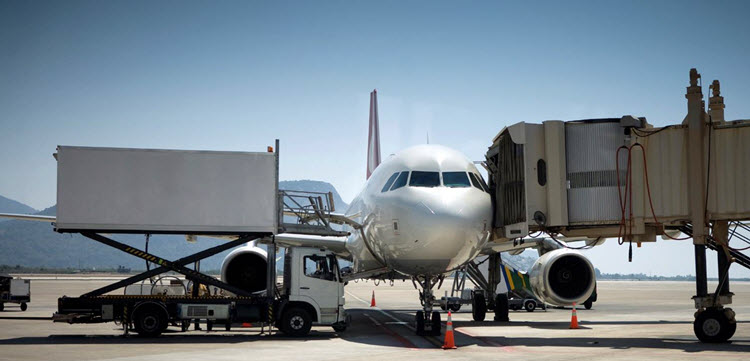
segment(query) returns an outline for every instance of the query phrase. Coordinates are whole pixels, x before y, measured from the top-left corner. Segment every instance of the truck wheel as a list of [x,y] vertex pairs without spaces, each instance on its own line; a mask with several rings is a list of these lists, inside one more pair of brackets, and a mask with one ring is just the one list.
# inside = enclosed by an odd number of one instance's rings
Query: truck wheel
[[536,307],[536,303],[532,300],[529,300],[524,303],[524,307],[527,312],[532,312],[534,311]]
[[231,321],[227,320],[225,324],[225,331],[231,331],[231,325],[232,327]]
[[720,309],[707,309],[698,313],[694,322],[694,332],[700,341],[708,343],[714,343],[725,342],[730,338],[731,338],[736,330],[736,321],[727,317],[726,310]]
[[449,306],[449,307],[452,312],[458,312],[460,310],[461,306],[460,304],[453,304]]
[[472,302],[472,314],[473,320],[479,322],[484,321],[486,315],[487,307],[484,295],[480,293],[475,293]]
[[163,330],[165,330],[167,326],[167,317],[163,309],[155,305],[145,305],[136,309],[133,319],[134,319],[134,327],[139,336],[146,337],[155,337],[161,334]]
[[335,323],[337,324],[333,324],[332,327],[334,330],[335,331],[340,333],[345,331],[347,329],[347,325],[344,323]]
[[22,302],[20,305],[21,312],[22,311],[26,311],[28,307],[27,304],[28,303]]
[[0,302],[0,311],[3,311],[4,309],[4,303]]
[[586,300],[584,303],[584,308],[588,310],[592,308],[593,302],[590,300]]
[[284,314],[282,318],[281,331],[288,335],[298,337],[308,335],[312,325],[312,318],[306,310],[298,307],[290,307]]
[[212,331],[213,326],[213,322],[214,321],[206,319],[206,328],[208,332]]

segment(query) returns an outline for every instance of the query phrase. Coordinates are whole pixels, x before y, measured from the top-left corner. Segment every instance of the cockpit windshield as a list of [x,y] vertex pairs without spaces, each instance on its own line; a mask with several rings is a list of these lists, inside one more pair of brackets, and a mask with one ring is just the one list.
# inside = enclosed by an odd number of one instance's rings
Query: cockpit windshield
[[440,177],[438,172],[437,172],[412,171],[411,176],[409,183],[410,186],[421,187],[435,187],[440,186]]
[[443,172],[443,184],[448,187],[454,188],[461,187],[470,187],[470,182],[467,176],[466,172]]

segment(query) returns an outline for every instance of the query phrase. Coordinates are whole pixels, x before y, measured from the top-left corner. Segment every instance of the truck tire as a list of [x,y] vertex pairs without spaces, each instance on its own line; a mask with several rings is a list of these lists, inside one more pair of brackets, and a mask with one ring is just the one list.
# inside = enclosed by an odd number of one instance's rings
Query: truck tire
[[460,310],[461,306],[460,304],[451,304],[449,307],[452,312],[458,312]]
[[3,311],[4,309],[4,303],[0,302],[0,311]]
[[535,302],[532,300],[528,300],[524,302],[524,307],[527,312],[533,312],[536,308],[536,302]]
[[155,337],[161,334],[164,329],[168,326],[166,313],[163,308],[155,304],[147,304],[136,308],[133,317],[135,331],[142,337]]
[[589,299],[584,302],[584,308],[588,310],[592,308],[593,302]]
[[28,303],[22,302],[20,305],[21,312],[22,311],[26,311],[28,307],[27,304]]
[[306,310],[298,307],[290,307],[285,311],[282,317],[281,326],[281,331],[290,336],[299,337],[308,335],[312,325],[312,318]]
[[472,314],[473,320],[479,322],[484,321],[486,315],[487,307],[484,295],[480,293],[475,293],[473,298],[472,305]]
[[334,330],[334,331],[339,333],[343,332],[347,329],[347,325],[344,323],[335,323],[337,324],[333,324],[332,327]]

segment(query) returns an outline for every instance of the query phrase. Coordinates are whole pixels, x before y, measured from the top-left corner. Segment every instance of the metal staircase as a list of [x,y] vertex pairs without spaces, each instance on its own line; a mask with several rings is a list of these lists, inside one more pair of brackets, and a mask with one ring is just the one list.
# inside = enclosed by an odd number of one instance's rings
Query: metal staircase
[[[729,239],[730,241],[734,238],[741,240],[749,246],[739,249],[729,248],[730,255],[734,258],[736,263],[746,268],[750,269],[750,257],[742,252],[742,250],[747,250],[750,245],[750,238],[739,231],[745,231],[750,233],[750,226],[746,225],[739,221],[732,221],[729,226],[734,226],[734,228],[730,233]],[[718,252],[722,252],[722,247],[712,236],[706,236],[707,241],[706,246],[711,249]],[[693,236],[692,225],[687,224],[678,228],[683,233],[689,236]]]

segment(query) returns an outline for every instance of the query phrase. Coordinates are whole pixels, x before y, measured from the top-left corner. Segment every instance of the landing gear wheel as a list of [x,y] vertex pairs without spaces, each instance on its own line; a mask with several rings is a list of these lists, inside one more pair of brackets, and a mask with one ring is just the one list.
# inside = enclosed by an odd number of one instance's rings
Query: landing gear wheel
[[312,324],[312,318],[306,310],[296,307],[292,307],[285,312],[282,318],[281,329],[285,334],[296,337],[306,336],[310,331]]
[[731,338],[736,330],[736,322],[734,319],[734,313],[729,309],[717,309],[707,309],[698,313],[694,322],[694,332],[700,341],[710,343],[714,343],[725,342]]
[[431,334],[434,336],[440,336],[441,334],[441,317],[439,312],[435,311],[436,312],[432,312],[431,323],[432,331],[431,329]]
[[164,310],[157,306],[153,305],[146,305],[137,309],[133,318],[134,320],[134,329],[141,337],[155,337],[161,334],[163,330],[165,330],[167,326],[167,319]]
[[423,311],[417,311],[415,317],[416,327],[416,331],[417,335],[424,335],[425,331],[424,328],[425,324],[424,313]]
[[458,312],[460,310],[461,306],[460,304],[453,304],[449,306],[449,309],[453,312]]
[[590,300],[586,300],[584,303],[584,308],[588,310],[592,308],[593,302]]
[[475,293],[472,302],[472,314],[473,320],[479,322],[484,321],[486,315],[487,307],[484,295],[480,293]]
[[509,315],[508,298],[507,294],[498,294],[495,299],[494,321],[501,322],[509,322]]
[[536,307],[536,303],[535,302],[531,300],[527,300],[524,304],[524,309],[528,312],[532,312],[534,311]]

